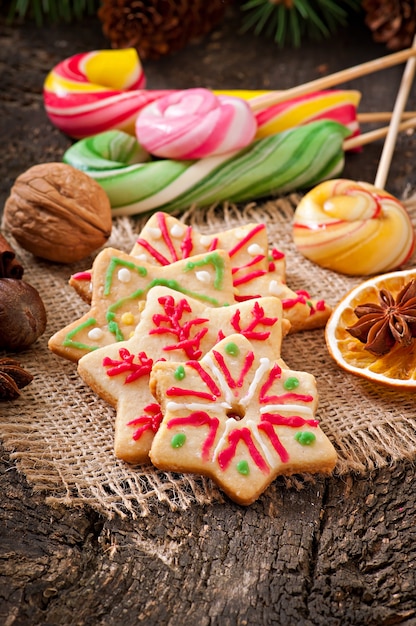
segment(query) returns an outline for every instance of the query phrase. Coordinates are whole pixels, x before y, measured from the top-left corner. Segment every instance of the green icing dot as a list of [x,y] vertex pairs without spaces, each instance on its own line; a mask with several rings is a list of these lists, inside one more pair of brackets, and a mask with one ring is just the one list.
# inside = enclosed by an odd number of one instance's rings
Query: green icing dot
[[307,431],[300,431],[296,433],[295,438],[301,445],[310,445],[314,443],[316,439],[316,437],[314,433]]
[[183,433],[177,433],[172,437],[171,442],[171,446],[174,448],[179,448],[183,446],[186,440],[186,435]]
[[181,365],[175,370],[174,374],[174,378],[178,380],[183,380],[185,377],[185,369],[183,365]]
[[225,346],[225,349],[226,353],[232,356],[237,356],[239,353],[239,349],[237,345],[235,343],[231,342]]
[[296,389],[299,385],[299,379],[295,377],[289,377],[284,383],[284,385],[283,385],[286,390],[291,390]]
[[242,460],[238,462],[236,467],[238,472],[243,475],[248,475],[250,471],[248,462],[246,460]]

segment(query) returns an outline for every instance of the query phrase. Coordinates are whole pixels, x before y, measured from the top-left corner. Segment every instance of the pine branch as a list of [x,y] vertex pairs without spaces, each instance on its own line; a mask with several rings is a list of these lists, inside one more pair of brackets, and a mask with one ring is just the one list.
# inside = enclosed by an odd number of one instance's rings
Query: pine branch
[[80,20],[87,15],[93,15],[97,13],[100,4],[99,0],[11,0],[8,12],[8,22],[11,23],[18,19],[22,20],[31,19],[35,20],[37,25],[42,26],[46,21],[55,23],[60,22],[64,22],[69,23],[76,20]]
[[337,31],[338,27],[347,26],[350,12],[360,10],[362,0],[245,0],[240,7],[243,12],[243,22],[242,31],[246,32],[252,30],[256,36],[263,35],[274,40],[281,47],[287,44],[299,47],[304,38],[313,39],[319,39],[328,38]]

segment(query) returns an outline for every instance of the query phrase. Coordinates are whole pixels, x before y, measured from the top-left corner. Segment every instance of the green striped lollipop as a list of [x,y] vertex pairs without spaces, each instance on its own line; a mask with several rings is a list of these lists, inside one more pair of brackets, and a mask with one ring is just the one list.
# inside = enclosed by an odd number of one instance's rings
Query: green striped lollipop
[[191,161],[153,159],[145,153],[134,137],[118,130],[113,130],[80,140],[66,151],[63,158],[64,162],[86,172],[100,184],[108,194],[114,215],[124,216],[138,214],[156,210],[168,212],[187,208],[191,205],[206,206],[222,201],[243,202],[314,187],[321,181],[337,177],[343,169],[344,163],[343,141],[350,133],[349,129],[335,121],[323,120],[314,122],[257,140],[238,152]]

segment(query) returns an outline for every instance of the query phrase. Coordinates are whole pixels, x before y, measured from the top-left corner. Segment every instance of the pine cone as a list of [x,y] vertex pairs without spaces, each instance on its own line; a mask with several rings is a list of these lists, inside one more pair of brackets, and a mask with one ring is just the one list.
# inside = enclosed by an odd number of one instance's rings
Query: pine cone
[[184,48],[190,40],[208,33],[220,22],[224,15],[227,1],[220,0],[103,0],[98,15],[103,25],[103,33],[110,41],[113,48],[125,48],[132,47],[136,48],[141,59],[156,59]]
[[416,32],[416,5],[415,0],[363,0],[362,7],[366,13],[365,22],[372,32],[374,41],[380,43],[385,43],[387,48],[391,50],[397,50],[410,47],[414,36]]

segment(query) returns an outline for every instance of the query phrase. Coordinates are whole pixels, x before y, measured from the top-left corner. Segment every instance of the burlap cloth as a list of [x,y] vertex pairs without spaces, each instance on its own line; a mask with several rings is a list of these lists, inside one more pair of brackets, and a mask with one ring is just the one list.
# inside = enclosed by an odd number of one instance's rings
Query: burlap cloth
[[[137,516],[146,514],[158,499],[173,508],[184,508],[201,503],[211,503],[223,497],[209,479],[162,472],[150,466],[132,467],[116,459],[113,453],[113,426],[115,410],[99,398],[78,376],[75,364],[59,358],[47,349],[47,340],[54,332],[81,316],[88,308],[68,285],[69,274],[90,267],[92,258],[70,266],[61,266],[37,260],[15,245],[16,252],[25,266],[25,280],[38,289],[47,309],[48,321],[46,333],[28,350],[16,356],[35,378],[17,401],[0,403],[0,424],[3,443],[16,465],[36,491],[44,492],[49,503],[62,502],[74,507],[87,504],[109,517],[115,514]],[[364,473],[405,458],[412,459],[416,453],[416,413],[414,395],[392,391],[341,371],[328,354],[322,329],[290,335],[284,340],[282,355],[291,368],[315,374],[319,393],[318,415],[323,429],[336,447],[339,457],[335,473],[340,476],[350,472]],[[295,251],[291,235],[291,224],[297,197],[293,196],[262,204],[252,204],[238,208],[226,205],[205,210],[191,210],[179,217],[205,233],[228,229],[251,220],[267,223],[271,245],[276,245],[287,254],[287,282],[292,289],[306,289],[315,297],[323,297],[333,306],[351,288],[363,280],[333,273],[308,262]],[[120,218],[116,220],[109,245],[128,251],[148,216],[134,219]],[[408,206],[412,219],[416,222],[416,203],[409,201]]]

